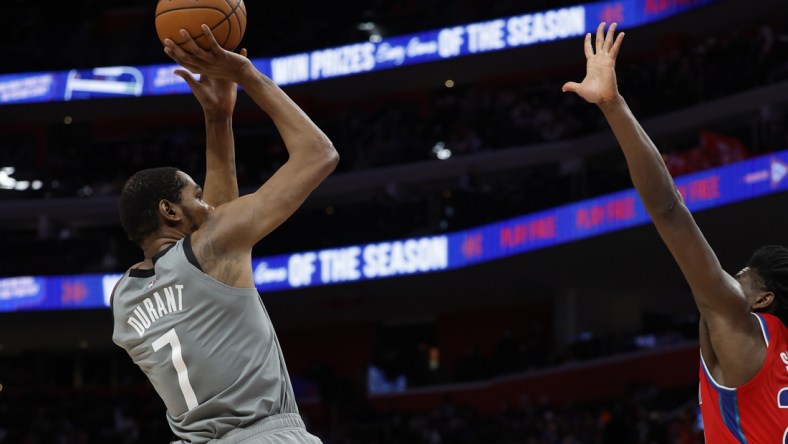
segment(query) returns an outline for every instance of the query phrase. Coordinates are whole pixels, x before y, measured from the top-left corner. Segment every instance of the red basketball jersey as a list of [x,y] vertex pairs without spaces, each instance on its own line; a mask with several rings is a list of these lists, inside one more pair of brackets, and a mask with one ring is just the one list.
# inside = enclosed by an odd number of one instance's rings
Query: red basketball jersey
[[766,357],[762,367],[753,379],[738,388],[723,387],[715,382],[701,356],[699,398],[706,443],[711,444],[744,443],[753,444],[788,444],[788,330],[777,317],[766,314],[756,314],[760,322],[767,348]]

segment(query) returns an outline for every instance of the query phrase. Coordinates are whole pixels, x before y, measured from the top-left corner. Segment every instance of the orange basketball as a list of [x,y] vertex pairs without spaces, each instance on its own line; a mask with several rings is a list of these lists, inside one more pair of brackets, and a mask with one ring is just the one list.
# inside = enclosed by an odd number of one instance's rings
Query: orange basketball
[[209,41],[201,29],[202,24],[208,25],[220,46],[231,51],[237,47],[245,32],[247,19],[246,10],[243,0],[159,0],[156,8],[155,25],[158,36],[162,43],[167,37],[179,45],[184,43],[186,39],[179,34],[180,29],[186,29],[195,40],[198,45],[205,49],[209,48]]

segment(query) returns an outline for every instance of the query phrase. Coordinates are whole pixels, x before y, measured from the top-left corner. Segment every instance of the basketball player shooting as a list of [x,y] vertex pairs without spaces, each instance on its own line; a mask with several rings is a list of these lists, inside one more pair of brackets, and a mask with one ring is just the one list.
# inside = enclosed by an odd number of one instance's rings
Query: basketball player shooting
[[[142,248],[145,260],[131,267],[115,286],[111,301],[114,320],[113,342],[125,349],[149,379],[166,406],[166,418],[179,443],[314,444],[321,441],[306,431],[298,410],[280,345],[254,283],[251,262],[252,247],[292,215],[314,189],[335,169],[339,157],[330,140],[280,88],[255,68],[242,49],[240,55],[221,48],[207,26],[202,27],[211,45],[204,51],[187,33],[180,47],[167,38],[164,51],[184,69],[175,72],[187,81],[203,108],[206,120],[206,174],[204,191],[187,173],[168,167],[143,170],[130,177],[120,194],[120,219],[129,237]],[[288,151],[289,159],[255,192],[239,197],[235,174],[231,121],[238,84],[273,121]],[[201,75],[198,82],[191,73]]]
[[780,246],[765,246],[756,251],[743,269],[733,276],[725,272],[684,203],[657,149],[633,115],[618,90],[614,65],[625,34],[615,35],[615,22],[605,31],[605,23],[600,23],[593,47],[591,34],[586,35],[584,47],[587,60],[587,71],[582,83],[568,82],[563,87],[563,92],[573,92],[601,109],[622,148],[635,188],[659,233],[687,280],[700,313],[699,332],[700,352],[700,404],[706,441],[710,443],[784,443],[788,432],[788,333],[785,326],[788,315],[788,249]]

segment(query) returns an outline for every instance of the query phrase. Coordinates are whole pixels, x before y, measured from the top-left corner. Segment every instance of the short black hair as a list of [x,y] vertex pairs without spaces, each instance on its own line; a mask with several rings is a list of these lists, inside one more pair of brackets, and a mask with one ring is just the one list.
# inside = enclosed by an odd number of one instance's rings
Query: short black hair
[[788,326],[788,248],[778,245],[768,245],[762,247],[755,251],[747,263],[747,267],[754,271],[764,290],[774,293],[775,297],[771,305],[766,311],[780,318],[785,325]]
[[179,169],[172,167],[159,167],[139,171],[129,178],[123,187],[120,195],[119,210],[121,223],[130,240],[141,246],[145,238],[156,231],[159,227],[157,212],[159,202],[163,199],[176,203],[181,203],[181,191],[186,184],[177,173]]

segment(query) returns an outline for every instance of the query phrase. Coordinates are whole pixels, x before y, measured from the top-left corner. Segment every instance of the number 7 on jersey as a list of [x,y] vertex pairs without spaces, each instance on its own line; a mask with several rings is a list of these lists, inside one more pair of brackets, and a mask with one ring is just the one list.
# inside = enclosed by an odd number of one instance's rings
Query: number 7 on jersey
[[168,331],[152,343],[153,348],[155,353],[163,347],[169,344],[172,351],[171,356],[174,367],[177,373],[179,385],[184,396],[188,410],[191,410],[198,405],[198,401],[189,380],[188,370],[182,356],[181,344],[174,328]]

